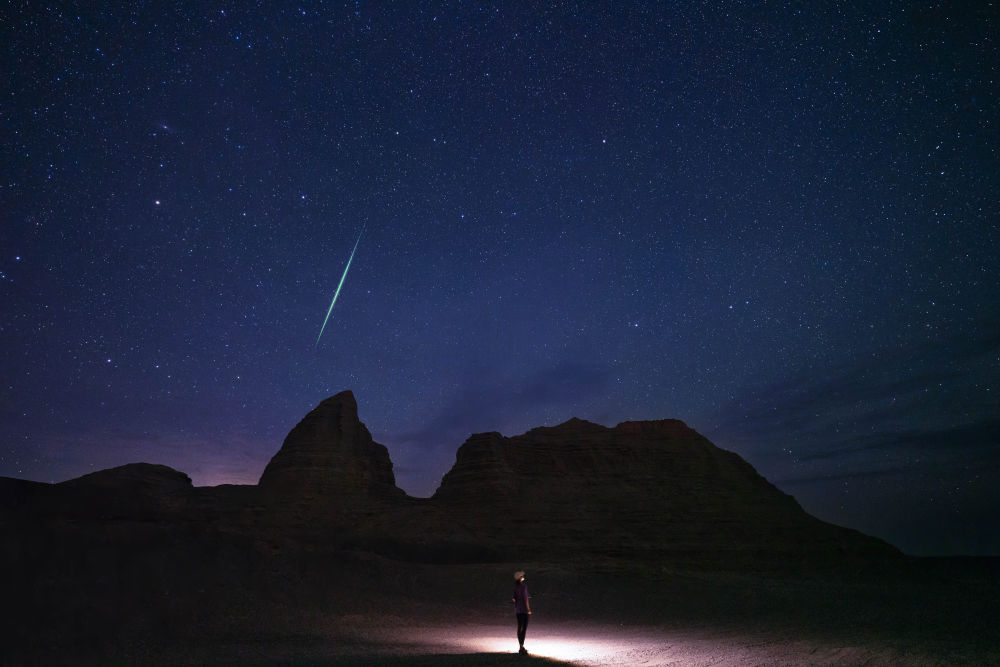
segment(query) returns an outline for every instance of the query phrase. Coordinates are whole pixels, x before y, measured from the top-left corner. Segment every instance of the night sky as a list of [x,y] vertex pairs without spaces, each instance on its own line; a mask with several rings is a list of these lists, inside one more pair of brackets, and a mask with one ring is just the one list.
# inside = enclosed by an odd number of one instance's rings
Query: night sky
[[[50,482],[140,460],[186,471],[197,485],[255,482],[289,430],[324,397],[351,388],[374,439],[388,446],[399,485],[413,495],[430,496],[471,432],[514,434],[576,416],[610,426],[625,420],[677,418],[744,458],[817,517],[873,534],[913,554],[1000,554],[1000,278],[996,259],[1000,230],[1000,59],[997,3],[880,2],[876,3],[573,3],[217,3],[11,3],[3,10],[0,205],[0,475]],[[321,339],[316,338],[361,230],[365,230]]]

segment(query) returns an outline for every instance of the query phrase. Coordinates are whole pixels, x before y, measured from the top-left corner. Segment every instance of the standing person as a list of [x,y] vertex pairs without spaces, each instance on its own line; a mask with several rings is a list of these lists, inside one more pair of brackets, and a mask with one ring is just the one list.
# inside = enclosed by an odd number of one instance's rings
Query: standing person
[[527,654],[524,644],[526,631],[531,613],[530,604],[530,595],[527,587],[525,583],[525,573],[522,571],[516,571],[514,575],[515,582],[512,599],[515,607],[517,622],[517,637],[520,645],[519,654]]

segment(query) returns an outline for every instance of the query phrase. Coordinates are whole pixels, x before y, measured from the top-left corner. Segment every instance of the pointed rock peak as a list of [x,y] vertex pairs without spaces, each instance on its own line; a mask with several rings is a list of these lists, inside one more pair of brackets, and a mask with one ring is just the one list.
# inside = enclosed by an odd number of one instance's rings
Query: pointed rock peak
[[290,437],[298,431],[300,437],[303,431],[312,431],[313,437],[319,439],[354,442],[359,439],[370,440],[370,436],[359,418],[357,402],[353,393],[348,389],[323,400],[310,412],[306,416],[289,436]]
[[287,436],[281,448],[268,464],[259,480],[259,486],[265,489],[317,495],[370,493],[394,495],[403,494],[396,486],[387,450],[383,445],[374,442],[370,433],[358,417],[357,403],[352,392],[347,390],[325,399],[299,422]]
[[353,393],[351,390],[344,390],[322,401],[318,407],[327,406],[327,407],[340,406],[346,409],[352,409],[356,414],[357,410],[357,402]]
[[323,400],[306,416],[306,420],[313,419],[334,420],[344,425],[352,425],[361,424],[358,415],[358,406],[353,391],[345,390]]

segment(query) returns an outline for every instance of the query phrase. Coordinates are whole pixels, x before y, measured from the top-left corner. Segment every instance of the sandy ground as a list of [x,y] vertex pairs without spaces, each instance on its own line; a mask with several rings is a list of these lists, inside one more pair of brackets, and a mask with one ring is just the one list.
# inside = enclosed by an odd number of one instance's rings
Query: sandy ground
[[0,665],[256,665],[362,667],[381,665],[458,666],[495,665],[1000,665],[1000,587],[992,567],[978,572],[967,563],[921,564],[911,573],[796,577],[676,571],[649,575],[609,572],[583,574],[540,564],[531,568],[534,614],[527,634],[528,657],[516,655],[515,620],[509,598],[511,565],[425,566],[374,558],[332,561],[323,552],[320,564],[293,562],[288,574],[260,582],[248,570],[242,580],[256,589],[221,580],[193,597],[191,581],[180,580],[170,594],[152,598],[147,577],[126,577],[110,596],[108,579],[82,588],[79,573],[51,583],[53,605],[22,600],[22,614],[0,628]]
[[[540,619],[530,628],[526,646],[533,657],[575,665],[773,665],[906,663],[917,664],[923,660],[921,656],[901,654],[886,647],[826,646],[804,640],[725,633],[708,629],[676,629],[586,624],[547,624]],[[434,651],[439,654],[484,655],[484,665],[516,650],[512,623],[505,625],[449,628],[419,628],[403,634],[409,642],[401,645],[415,647],[437,645]],[[934,662],[928,658],[925,664]]]
[[180,647],[155,655],[131,656],[136,662],[162,664],[367,666],[382,665],[509,665],[520,664],[593,666],[616,665],[679,666],[806,665],[931,665],[982,664],[983,654],[963,655],[960,646],[942,647],[938,650],[867,642],[821,641],[801,637],[743,633],[707,628],[667,628],[568,622],[552,623],[536,617],[529,628],[526,644],[530,656],[518,656],[513,620],[509,623],[437,625],[392,627],[381,623],[366,624],[373,619],[355,619],[344,617],[344,624],[354,623],[354,634],[337,639],[316,637],[277,641],[245,642],[188,648]]

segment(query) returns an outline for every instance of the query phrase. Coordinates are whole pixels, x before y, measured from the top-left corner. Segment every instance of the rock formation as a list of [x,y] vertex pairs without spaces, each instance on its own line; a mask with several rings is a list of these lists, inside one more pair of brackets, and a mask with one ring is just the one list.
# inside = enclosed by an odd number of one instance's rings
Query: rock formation
[[[878,540],[816,520],[735,454],[719,449],[678,420],[626,422],[610,428],[577,419],[510,438],[493,432],[473,435],[457,451],[455,464],[431,499],[411,499],[395,486],[388,453],[358,419],[354,396],[346,392],[325,400],[292,430],[256,485],[193,486],[187,475],[162,465],[130,464],[54,485],[0,477],[0,569],[8,574],[3,599],[10,612],[0,628],[4,664],[226,664],[257,662],[357,664],[350,649],[387,635],[390,626],[454,625],[455,609],[461,609],[472,636],[497,618],[510,591],[509,571],[525,566],[544,621],[599,619],[601,624],[680,628],[752,628],[752,636],[785,636],[810,646],[839,626],[839,642],[870,642],[873,622],[905,634],[905,646],[926,635],[933,647],[956,646],[951,663],[993,664],[996,653],[996,564],[981,562],[978,576],[966,558],[946,567],[937,558],[920,565]],[[802,619],[802,627],[784,625],[784,618]],[[914,594],[914,581],[930,585]],[[382,664],[376,656],[362,664]]]
[[63,487],[102,489],[112,491],[154,494],[185,492],[192,488],[192,481],[188,475],[164,465],[143,463],[133,463],[110,469],[98,471],[61,483]]
[[278,451],[265,468],[258,485],[261,492],[268,500],[310,506],[331,506],[362,509],[368,504],[401,499],[406,495],[396,486],[388,451],[385,446],[375,442],[365,425],[359,420],[356,401],[352,391],[344,391],[323,401],[293,428]]
[[714,563],[825,557],[890,555],[895,550],[877,540],[823,522],[805,513],[794,499],[773,486],[737,455],[719,448],[678,420],[625,422],[611,429],[575,418],[559,426],[538,428],[510,439],[495,433],[473,435],[458,451],[455,464],[432,499],[455,526],[454,531],[476,542],[501,545],[514,552],[539,557],[568,557],[585,554],[614,558]]
[[899,552],[876,539],[825,523],[805,513],[793,498],[775,488],[738,455],[720,449],[678,420],[625,422],[613,428],[575,419],[554,427],[537,428],[514,438],[495,433],[474,434],[458,449],[455,464],[431,499],[412,499],[396,486],[387,449],[375,441],[358,416],[354,395],[349,390],[322,401],[289,434],[264,471],[257,486],[194,488],[188,476],[164,466],[134,464],[96,473],[57,485],[26,485],[0,479],[0,510],[16,514],[26,510],[36,515],[155,520],[269,535],[310,535],[310,539],[426,562],[530,560],[588,558],[741,566],[747,563],[831,560],[844,557],[892,557]]

